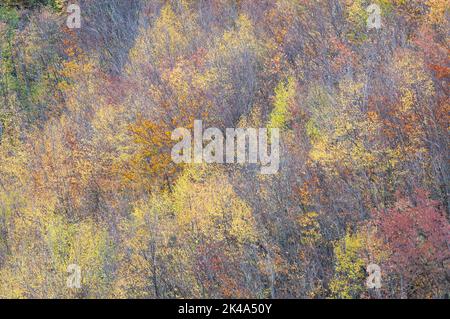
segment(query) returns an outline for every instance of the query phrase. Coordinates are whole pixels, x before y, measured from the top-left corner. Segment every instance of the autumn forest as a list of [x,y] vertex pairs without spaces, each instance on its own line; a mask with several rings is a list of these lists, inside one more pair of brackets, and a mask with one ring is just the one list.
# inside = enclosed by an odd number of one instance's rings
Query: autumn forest
[[[450,294],[449,84],[450,78],[449,44],[450,4],[444,0],[7,0],[0,0],[0,298],[315,298],[319,299],[338,298],[448,298]],[[279,128],[279,170],[274,174],[262,174],[259,163],[174,163],[170,153],[176,142],[170,135],[179,126],[192,130],[195,120],[202,120],[204,128]],[[70,24],[70,3],[79,7],[80,26]],[[371,266],[376,265],[378,285],[371,286]]]

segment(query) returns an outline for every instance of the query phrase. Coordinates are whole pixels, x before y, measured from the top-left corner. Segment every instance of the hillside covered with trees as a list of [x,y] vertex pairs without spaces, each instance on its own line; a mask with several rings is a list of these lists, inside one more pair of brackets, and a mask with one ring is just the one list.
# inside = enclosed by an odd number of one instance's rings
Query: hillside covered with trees
[[[449,103],[449,1],[443,0],[238,0],[0,0],[0,298],[444,298],[450,294]],[[280,128],[280,169],[277,174],[263,175],[256,164],[176,164],[171,160],[172,130],[181,127],[192,129],[195,119],[201,119],[207,128]],[[368,264],[380,265],[381,289],[371,289],[366,286]],[[80,5],[81,28],[69,28],[67,6],[72,3]],[[67,287],[68,266],[77,265],[81,271],[81,287]],[[367,28],[371,3],[380,7],[381,28]]]

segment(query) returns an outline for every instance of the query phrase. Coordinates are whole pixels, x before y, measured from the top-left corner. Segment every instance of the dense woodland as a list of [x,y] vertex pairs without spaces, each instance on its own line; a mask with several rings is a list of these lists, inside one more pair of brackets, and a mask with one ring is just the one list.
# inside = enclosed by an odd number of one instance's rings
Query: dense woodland
[[[440,0],[80,0],[82,28],[70,30],[66,25],[68,0],[0,0],[0,298],[445,298],[450,294],[449,111],[449,2]],[[196,118],[210,127],[276,127],[281,129],[281,168],[277,175],[261,175],[255,165],[210,164],[173,164],[169,153],[174,144],[169,135],[177,127],[191,128]],[[366,266],[373,263],[381,267],[382,289],[366,288]],[[380,5],[382,28],[368,30],[366,9],[372,2]],[[80,265],[83,283],[80,289],[66,287],[68,264]]]

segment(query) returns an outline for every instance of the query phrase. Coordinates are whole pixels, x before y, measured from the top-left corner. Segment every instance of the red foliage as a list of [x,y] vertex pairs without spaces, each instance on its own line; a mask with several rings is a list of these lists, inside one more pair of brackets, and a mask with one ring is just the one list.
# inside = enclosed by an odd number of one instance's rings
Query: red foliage
[[428,198],[427,192],[420,190],[416,190],[415,198],[411,200],[399,196],[397,201],[393,208],[383,212],[377,212],[375,218],[379,235],[384,241],[388,249],[391,254],[388,259],[388,267],[395,272],[401,274],[406,278],[412,278],[422,274],[436,274],[445,272],[445,263],[450,257],[449,242],[450,244],[450,225],[446,218],[443,210],[439,208],[438,202]]

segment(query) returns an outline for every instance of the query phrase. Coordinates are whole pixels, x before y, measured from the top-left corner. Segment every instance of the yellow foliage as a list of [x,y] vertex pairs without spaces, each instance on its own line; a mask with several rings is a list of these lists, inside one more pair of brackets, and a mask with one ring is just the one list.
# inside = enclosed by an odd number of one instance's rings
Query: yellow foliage
[[361,237],[357,235],[346,234],[344,238],[335,244],[334,248],[334,252],[336,260],[335,269],[335,275],[330,284],[330,289],[334,297],[343,299],[358,298],[364,289],[365,279],[365,275],[364,270],[366,266],[365,262],[361,257],[361,251],[363,247],[363,241]]
[[231,185],[228,181],[226,175],[218,169],[207,169],[204,167],[193,166],[188,168],[178,180],[174,188],[174,209],[177,215],[177,221],[180,229],[189,233],[193,236],[197,236],[211,240],[222,240],[235,238],[239,242],[253,241],[255,237],[254,222],[250,208],[246,203],[235,194]]
[[309,245],[314,245],[322,239],[320,231],[320,226],[317,220],[319,215],[315,212],[309,212],[304,214],[299,217],[299,224],[301,231],[301,237],[302,243]]
[[450,6],[449,7],[449,2],[446,0],[427,0],[427,4],[430,9],[429,16],[430,22],[437,24],[444,24],[449,22],[446,19],[446,14],[448,14]]
[[281,81],[275,89],[274,108],[271,113],[267,127],[272,128],[286,129],[291,119],[291,111],[290,107],[294,101],[296,93],[296,82],[293,77],[289,77],[286,84]]

